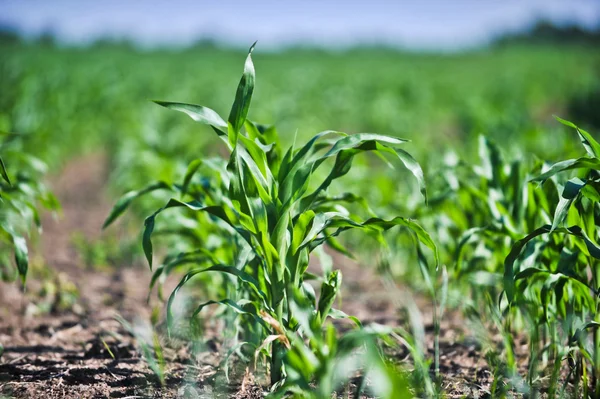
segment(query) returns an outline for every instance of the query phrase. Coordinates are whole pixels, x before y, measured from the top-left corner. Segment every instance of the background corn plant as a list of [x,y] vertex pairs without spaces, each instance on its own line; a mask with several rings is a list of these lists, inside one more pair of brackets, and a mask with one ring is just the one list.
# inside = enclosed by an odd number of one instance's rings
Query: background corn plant
[[34,229],[41,231],[41,219],[39,211],[40,206],[55,211],[59,209],[58,201],[45,187],[41,181],[46,171],[46,166],[38,159],[22,150],[24,136],[18,134],[0,133],[0,248],[6,248],[0,252],[0,277],[6,281],[14,280],[18,274],[23,285],[27,275],[29,263],[28,246],[27,240],[30,236],[30,232]]
[[[575,395],[582,388],[584,397],[590,396],[589,387],[593,387],[593,397],[600,397],[600,333],[598,329],[600,313],[600,248],[598,244],[599,196],[600,145],[589,133],[569,122],[558,118],[562,123],[575,129],[586,152],[586,156],[554,163],[532,180],[547,190],[549,186],[559,194],[551,222],[532,230],[514,244],[504,263],[504,286],[508,302],[515,308],[528,308],[532,325],[532,343],[543,341],[545,345],[541,352],[550,351],[555,362],[550,393],[557,394],[556,382],[562,359],[567,359],[569,363],[569,376],[575,382]],[[569,178],[568,171],[574,171],[576,176]]]

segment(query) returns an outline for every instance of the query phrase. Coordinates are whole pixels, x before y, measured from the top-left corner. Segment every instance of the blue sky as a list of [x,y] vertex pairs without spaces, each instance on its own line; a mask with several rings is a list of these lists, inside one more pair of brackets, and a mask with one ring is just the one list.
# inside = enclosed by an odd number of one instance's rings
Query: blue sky
[[259,40],[262,48],[275,48],[286,44],[307,43],[322,45],[349,45],[359,43],[383,43],[402,46],[439,49],[464,47],[483,43],[497,33],[521,28],[540,18],[548,18],[560,23],[575,22],[584,26],[596,26],[600,18],[600,0],[483,0],[411,1],[373,0],[369,1],[309,0],[296,1],[274,0],[241,1],[225,0],[176,0],[166,1],[142,0],[0,0],[0,24],[11,26],[28,35],[34,35],[50,30],[66,42],[83,43],[102,37],[127,37],[146,45],[167,44],[186,45],[200,38],[211,38],[244,46],[255,40]]

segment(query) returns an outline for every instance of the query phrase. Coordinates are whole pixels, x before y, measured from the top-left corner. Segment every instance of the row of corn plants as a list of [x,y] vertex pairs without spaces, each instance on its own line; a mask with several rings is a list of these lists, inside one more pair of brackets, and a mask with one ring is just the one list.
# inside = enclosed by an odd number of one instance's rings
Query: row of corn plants
[[563,123],[576,131],[586,152],[584,156],[554,163],[545,168],[531,180],[541,186],[537,190],[557,190],[559,199],[551,204],[555,207],[548,223],[530,230],[526,236],[515,242],[504,262],[504,288],[509,311],[506,322],[510,323],[515,317],[514,313],[519,313],[529,325],[530,341],[534,344],[543,343],[542,347],[532,353],[534,362],[549,355],[554,361],[550,389],[552,395],[557,394],[558,386],[557,382],[562,362],[568,363],[568,379],[573,382],[575,396],[600,398],[600,247],[597,242],[600,217],[600,174],[600,145],[591,134],[569,122],[559,119]]
[[[586,152],[586,156],[549,164],[538,159],[528,160],[522,156],[507,162],[499,147],[483,135],[479,138],[479,163],[460,160],[454,156],[447,158],[441,171],[432,179],[438,186],[427,207],[420,207],[413,212],[428,230],[436,233],[432,236],[440,248],[442,262],[449,265],[449,288],[462,298],[460,307],[480,322],[487,319],[502,336],[502,343],[493,343],[485,350],[500,356],[490,363],[490,368],[498,370],[495,394],[506,394],[509,388],[534,396],[545,390],[553,397],[576,395],[598,397],[599,324],[598,235],[598,157],[600,147],[591,134],[571,123],[558,118],[560,122],[575,130]],[[526,336],[528,348],[528,364],[525,372],[519,368],[515,336]]]
[[[139,190],[126,193],[117,203],[104,226],[112,224],[135,199],[161,190],[173,198],[145,219],[142,242],[144,253],[151,269],[155,260],[154,242],[158,236],[168,245],[159,266],[154,270],[150,289],[157,287],[161,297],[164,280],[176,271],[184,275],[167,300],[167,329],[176,334],[175,302],[179,290],[190,284],[207,298],[190,310],[187,318],[195,328],[205,307],[217,304],[228,317],[234,337],[230,352],[242,356],[247,347],[255,359],[266,358],[274,396],[290,393],[312,397],[327,397],[357,369],[370,370],[386,377],[385,388],[375,392],[389,398],[399,393],[431,396],[439,393],[427,377],[429,366],[410,334],[378,326],[366,326],[334,307],[342,282],[342,273],[323,260],[320,274],[308,270],[310,256],[328,259],[321,246],[352,256],[338,235],[351,229],[373,238],[374,247],[387,246],[385,232],[399,226],[417,240],[417,249],[407,254],[405,235],[393,233],[393,242],[400,246],[405,263],[416,265],[433,299],[436,340],[433,373],[439,377],[439,328],[449,286],[470,296],[464,307],[479,315],[486,312],[503,335],[501,363],[492,353],[489,358],[495,377],[520,381],[513,334],[526,334],[529,345],[529,360],[524,387],[513,387],[534,396],[545,386],[552,397],[566,394],[558,385],[561,378],[574,383],[574,392],[600,396],[599,274],[597,235],[600,146],[591,135],[567,121],[561,121],[576,130],[588,155],[550,165],[538,160],[505,160],[498,146],[484,136],[480,136],[478,165],[450,157],[437,177],[442,183],[427,205],[411,209],[440,245],[442,261],[450,267],[441,269],[437,247],[428,233],[412,219],[397,216],[387,219],[378,217],[362,196],[352,192],[332,193],[332,183],[343,176],[351,180],[354,156],[366,152],[401,163],[414,175],[422,196],[426,197],[423,172],[412,156],[399,147],[405,140],[371,133],[349,135],[334,131],[321,132],[300,146],[295,143],[284,152],[276,128],[255,123],[247,118],[254,89],[255,75],[250,50],[228,120],[209,108],[198,105],[158,101],[161,106],[185,113],[198,123],[209,125],[223,142],[229,157],[198,158],[190,163],[180,183],[159,181]],[[409,391],[405,373],[393,368],[380,353],[380,342],[389,343],[392,336],[411,348],[415,362],[422,362],[424,384]],[[326,318],[349,318],[357,328],[341,336]],[[507,393],[495,380],[494,395]],[[357,360],[356,353],[362,348],[368,356]],[[566,176],[573,169],[578,176]],[[560,374],[567,363],[567,375]],[[401,204],[396,209],[412,208]]]

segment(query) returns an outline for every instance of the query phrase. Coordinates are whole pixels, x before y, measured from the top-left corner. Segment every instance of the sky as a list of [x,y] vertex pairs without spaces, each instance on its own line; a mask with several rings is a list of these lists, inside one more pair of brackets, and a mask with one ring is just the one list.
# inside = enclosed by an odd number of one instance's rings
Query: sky
[[345,46],[364,43],[377,43],[412,48],[450,49],[480,45],[501,32],[520,30],[543,17],[559,23],[575,23],[587,27],[598,26],[600,19],[600,0],[447,0],[443,1],[413,0],[373,0],[367,1],[345,0],[304,0],[300,1],[278,0],[174,0],[166,1],[144,0],[0,0],[0,25],[11,27],[28,36],[35,36],[45,32],[53,32],[60,40],[70,43],[86,43],[103,37],[132,39],[143,45],[186,45],[201,39],[211,39],[236,45],[246,46],[257,39],[263,48],[276,48],[292,44],[308,44],[324,46]]

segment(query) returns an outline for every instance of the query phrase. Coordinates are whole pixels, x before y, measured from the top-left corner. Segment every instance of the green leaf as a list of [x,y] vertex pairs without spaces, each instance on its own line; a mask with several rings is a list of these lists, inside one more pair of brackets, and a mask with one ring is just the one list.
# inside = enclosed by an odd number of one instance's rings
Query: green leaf
[[513,302],[515,295],[515,280],[514,264],[527,243],[540,235],[552,232],[555,234],[558,233],[568,234],[582,239],[589,254],[596,259],[600,259],[600,246],[587,236],[585,232],[578,226],[573,226],[566,228],[557,228],[553,230],[551,225],[544,225],[513,244],[512,248],[504,262],[504,287],[509,303]]
[[322,158],[326,158],[335,155],[341,151],[359,146],[368,141],[374,141],[382,143],[394,144],[396,145],[408,142],[409,140],[382,135],[370,133],[359,133],[357,134],[349,135],[337,141],[334,145]]
[[27,244],[25,238],[17,235],[12,235],[16,263],[19,274],[21,278],[22,283],[24,286],[26,277],[28,270],[28,251]]
[[204,124],[212,126],[219,136],[225,136],[228,124],[213,110],[203,106],[185,103],[158,101],[153,101],[157,104],[166,108],[178,111],[185,113],[195,121]]
[[348,319],[352,321],[358,328],[362,328],[362,324],[358,318],[354,316],[349,315],[342,311],[334,308],[331,308],[328,313],[328,317],[330,317],[337,320],[342,319]]
[[533,181],[538,181],[542,182],[558,173],[569,170],[576,169],[589,169],[600,170],[600,159],[587,157],[582,157],[577,159],[572,159],[559,162],[553,164],[549,170],[542,174],[530,180]]
[[6,182],[10,185],[11,183],[9,176],[8,176],[6,168],[4,163],[1,157],[0,158],[0,174]]
[[292,198],[294,194],[303,191],[302,188],[307,186],[309,177],[312,170],[312,164],[308,164],[304,161],[313,153],[313,147],[318,140],[328,135],[337,135],[348,136],[344,133],[330,130],[321,132],[312,137],[295,155],[292,155],[292,149],[288,150],[280,167],[278,178],[279,186],[279,198],[283,204],[288,203]]
[[145,219],[145,226],[142,239],[142,243],[145,255],[151,270],[152,268],[153,249],[151,239],[154,228],[155,218],[162,212],[167,209],[177,207],[185,207],[191,210],[206,212],[222,220],[235,229],[242,238],[247,241],[250,246],[254,248],[248,231],[241,228],[236,224],[239,220],[232,208],[225,206],[205,206],[198,201],[184,202],[171,198],[167,204]]
[[142,245],[145,256],[149,265],[150,270],[152,270],[153,258],[153,247],[151,239],[152,234],[154,230],[155,224],[155,218],[156,217],[152,216],[145,219],[144,226],[144,230],[142,240]]
[[192,270],[186,274],[172,292],[168,300],[167,307],[167,325],[169,336],[172,329],[173,323],[172,305],[178,291],[193,277],[201,273],[214,271],[221,272],[233,275],[239,278],[243,282],[247,284],[263,299],[263,304],[267,309],[269,308],[266,302],[267,296],[260,288],[259,282],[253,277],[247,273],[232,266],[222,265],[216,265],[202,269],[196,269]]
[[417,180],[419,187],[420,191],[424,198],[427,204],[427,192],[424,177],[423,171],[419,163],[407,152],[401,149],[396,148],[395,150],[399,159],[400,159],[406,168],[414,175]]
[[342,275],[339,270],[335,270],[330,273],[327,280],[322,283],[320,295],[317,308],[318,312],[321,322],[322,322],[326,319],[338,293],[341,288],[342,279]]
[[597,188],[590,184],[586,184],[581,190],[581,193],[587,198],[594,202],[600,202],[600,194],[597,189]]
[[[417,239],[431,250],[434,256],[435,264],[439,265],[439,257],[438,250],[436,245],[428,233],[417,223],[413,220],[401,217],[396,217],[390,220],[375,218],[371,218],[361,223],[353,220],[341,214],[333,212],[322,214],[317,214],[313,222],[313,226],[305,238],[301,246],[309,246],[313,248],[347,230],[356,228],[363,229],[375,232],[382,232],[394,227],[398,226],[407,228],[416,235]],[[336,231],[320,238],[316,237],[327,228],[335,228]]]
[[267,330],[270,329],[268,325],[258,314],[256,310],[256,305],[250,302],[246,303],[243,307],[238,303],[228,298],[223,300],[218,301],[210,300],[199,305],[195,310],[191,318],[193,319],[206,307],[214,304],[218,304],[225,305],[232,309],[239,314],[247,314],[253,316],[253,318]]
[[550,233],[553,231],[563,222],[567,215],[571,205],[586,184],[585,182],[578,178],[573,178],[568,181],[565,185],[555,212],[552,225]]
[[582,129],[581,129],[574,124],[555,115],[555,119],[561,123],[567,126],[574,128],[577,132],[584,147],[586,151],[590,156],[598,158],[600,157],[600,144],[593,138],[591,134]]
[[228,132],[228,140],[232,148],[236,146],[237,142],[237,137],[246,119],[251,101],[254,88],[255,78],[255,71],[251,55],[256,43],[256,41],[250,48],[246,60],[243,74],[237,89],[235,98],[228,120],[229,129]]
[[172,190],[172,186],[167,183],[159,181],[141,190],[131,191],[123,195],[117,202],[111,211],[111,212],[105,221],[103,225],[103,229],[107,228],[111,224],[128,208],[132,201],[139,197],[151,192],[157,190],[165,189]]
[[200,248],[193,251],[179,253],[174,257],[168,257],[169,260],[165,260],[164,264],[155,271],[152,277],[150,285],[150,291],[153,288],[158,278],[163,273],[168,275],[173,268],[183,264],[190,264],[194,263],[197,264],[201,262],[208,261],[213,264],[220,264],[219,259],[215,256],[213,252],[205,248]]
[[189,163],[184,178],[181,191],[181,195],[183,198],[187,192],[190,183],[193,176],[202,165],[203,165],[204,161],[201,159],[196,159]]

